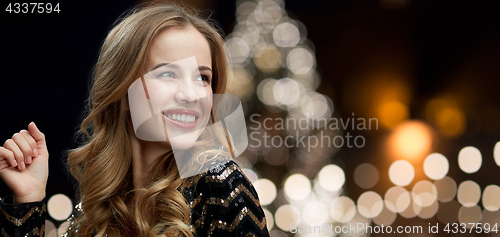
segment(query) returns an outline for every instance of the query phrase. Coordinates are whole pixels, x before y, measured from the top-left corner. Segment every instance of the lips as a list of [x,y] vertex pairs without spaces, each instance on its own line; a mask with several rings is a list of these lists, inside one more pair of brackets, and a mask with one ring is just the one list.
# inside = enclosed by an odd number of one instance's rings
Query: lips
[[168,121],[174,125],[178,127],[185,128],[193,128],[196,126],[198,118],[199,118],[199,112],[195,110],[186,109],[182,109],[178,108],[179,109],[173,109],[167,110],[162,112],[166,119]]

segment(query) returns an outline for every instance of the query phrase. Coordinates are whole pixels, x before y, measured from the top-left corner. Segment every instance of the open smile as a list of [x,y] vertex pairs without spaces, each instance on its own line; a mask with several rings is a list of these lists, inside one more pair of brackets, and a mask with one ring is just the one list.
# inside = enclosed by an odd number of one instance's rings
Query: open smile
[[185,128],[190,129],[188,128],[193,128],[196,126],[199,116],[199,112],[195,110],[185,109],[171,109],[162,112],[167,121],[178,127]]

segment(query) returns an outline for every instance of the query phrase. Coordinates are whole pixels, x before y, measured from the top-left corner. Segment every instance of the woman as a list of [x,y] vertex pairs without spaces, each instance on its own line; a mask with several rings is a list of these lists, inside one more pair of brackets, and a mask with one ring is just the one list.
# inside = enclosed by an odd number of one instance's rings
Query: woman
[[[81,126],[81,131],[86,140],[83,145],[68,154],[68,163],[72,174],[79,183],[80,204],[71,219],[72,225],[68,231],[67,236],[257,236],[268,236],[266,221],[255,190],[236,164],[224,158],[231,155],[233,146],[224,140],[219,128],[204,128],[213,116],[209,111],[213,104],[212,94],[223,94],[226,90],[230,75],[222,38],[208,23],[175,6],[165,5],[151,5],[134,11],[127,16],[110,31],[102,47],[94,72],[94,79],[89,100],[89,112]],[[44,232],[44,217],[46,210],[45,188],[48,174],[48,153],[44,136],[32,122],[26,129],[16,134],[0,148],[0,176],[14,194],[0,201],[0,235],[15,236],[41,236]],[[204,167],[209,163],[210,169],[186,179],[180,178],[176,155],[187,153],[197,157],[194,162]],[[143,112],[137,110],[142,102],[151,109],[150,117],[137,122]],[[144,93],[146,100],[137,102]],[[191,73],[194,62],[196,69]]]

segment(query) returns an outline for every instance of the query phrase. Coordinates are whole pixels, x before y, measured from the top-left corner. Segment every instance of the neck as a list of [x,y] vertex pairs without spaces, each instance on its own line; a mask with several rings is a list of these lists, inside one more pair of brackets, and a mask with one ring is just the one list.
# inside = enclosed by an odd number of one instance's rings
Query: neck
[[152,183],[153,179],[153,172],[155,167],[160,159],[164,158],[170,150],[164,143],[158,142],[149,142],[138,139],[131,128],[130,132],[132,156],[132,173],[133,189],[142,189],[148,187]]

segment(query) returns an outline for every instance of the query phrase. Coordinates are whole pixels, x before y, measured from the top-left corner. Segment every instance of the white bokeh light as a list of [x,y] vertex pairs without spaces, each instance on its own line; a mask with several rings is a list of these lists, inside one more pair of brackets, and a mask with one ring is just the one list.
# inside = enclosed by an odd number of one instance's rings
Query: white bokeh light
[[405,188],[397,186],[388,189],[384,197],[384,201],[387,208],[391,211],[397,213],[401,212],[407,209],[409,206],[411,202],[411,198],[410,194]]
[[225,42],[225,46],[230,56],[231,63],[243,63],[249,56],[250,52],[250,48],[245,40],[242,39],[238,37],[234,37],[229,39]]
[[328,208],[326,205],[321,202],[317,201],[310,201],[306,203],[302,209],[302,220],[306,223],[310,224],[311,225],[320,225],[328,220],[329,215],[327,210]]
[[327,118],[331,117],[333,110],[330,106],[329,100],[326,96],[316,92],[310,92],[304,96],[301,100],[301,108],[302,112],[306,117],[311,118]]
[[284,22],[279,25],[274,29],[273,36],[274,41],[277,46],[282,47],[295,47],[299,42],[300,38],[300,34],[298,28],[294,25],[288,22]]
[[330,214],[333,219],[338,222],[345,223],[351,221],[351,219],[355,216],[356,212],[356,207],[354,203],[350,198],[345,196],[341,196],[331,203],[330,208]]
[[285,189],[285,193],[290,199],[298,201],[303,200],[308,197],[311,191],[311,184],[309,179],[305,176],[301,174],[294,174],[287,178],[284,188]]
[[336,191],[341,189],[344,184],[345,180],[345,176],[344,172],[341,168],[336,165],[327,165],[321,169],[318,175],[318,179],[319,183],[325,190],[330,191]]
[[380,195],[375,192],[371,191],[366,191],[368,192],[365,192],[359,197],[357,202],[358,212],[362,215],[367,218],[372,218],[376,217],[380,214],[383,209],[384,203]]
[[284,78],[279,80],[274,84],[273,91],[275,99],[280,103],[285,105],[289,105],[293,104],[297,101],[301,94],[301,90],[299,84],[294,80],[290,78]]
[[253,184],[258,194],[260,201],[261,205],[268,205],[272,203],[276,197],[277,193],[276,187],[274,183],[271,181],[267,179],[259,179]]
[[258,176],[252,169],[244,168],[242,170],[245,175],[251,182],[251,183],[255,183],[258,179]]
[[284,231],[289,231],[292,229],[290,225],[294,223],[298,224],[301,223],[301,216],[299,210],[295,207],[287,204],[278,208],[276,212],[275,213],[275,218],[274,218],[276,226],[277,226]]
[[418,214],[418,217],[422,219],[429,219],[435,216],[436,215],[439,208],[439,203],[436,199],[432,204],[426,207],[422,207],[422,208]]
[[262,208],[264,212],[266,218],[266,222],[268,230],[271,230],[273,228],[274,224],[274,219],[272,214],[268,209],[264,208]]
[[54,195],[48,200],[47,207],[48,212],[52,218],[59,221],[66,220],[71,214],[73,210],[73,205],[71,199],[69,199],[66,195],[62,194],[57,194],[55,195]]
[[496,185],[489,185],[484,189],[482,197],[482,202],[483,206],[486,210],[493,211],[498,211],[500,208],[500,187]]
[[449,163],[447,158],[441,154],[437,153],[433,153],[426,157],[425,161],[424,162],[424,172],[430,179],[437,180],[441,179],[446,176],[449,170]]
[[425,180],[420,180],[422,181],[417,182],[414,186],[411,193],[413,199],[416,204],[423,207],[428,207],[430,206],[436,201],[438,192],[436,186],[435,188],[434,184],[429,181]]
[[493,156],[494,154],[494,159],[497,165],[500,166],[500,142],[497,142],[494,147]]
[[410,184],[413,180],[415,176],[415,173],[414,168],[411,164],[411,163],[405,160],[399,160],[392,163],[389,169],[389,177],[392,183],[398,186],[406,186]]
[[474,173],[478,171],[481,166],[482,162],[482,157],[480,152],[477,148],[470,146],[466,147],[464,147],[459,153],[458,158],[458,162],[460,169],[466,173]]
[[466,207],[471,207],[477,205],[480,199],[481,194],[481,190],[479,185],[476,182],[469,180],[461,183],[458,188],[457,197],[458,202],[462,205]]
[[286,58],[287,67],[294,73],[299,74],[305,74],[312,70],[315,65],[315,58],[312,52],[307,49],[303,48],[295,48],[289,52]]

